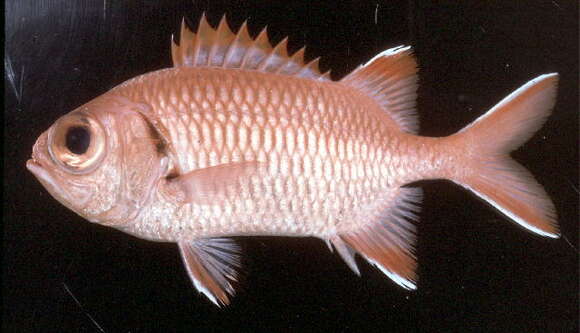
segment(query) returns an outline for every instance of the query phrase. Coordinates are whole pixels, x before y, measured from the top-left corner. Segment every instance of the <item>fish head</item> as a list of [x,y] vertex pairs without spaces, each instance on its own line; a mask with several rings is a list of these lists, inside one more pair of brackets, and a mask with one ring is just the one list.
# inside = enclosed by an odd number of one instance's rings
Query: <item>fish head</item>
[[118,96],[108,96],[104,95],[61,117],[46,131],[40,135],[33,147],[32,157],[27,162],[27,167],[54,198],[68,208],[92,222],[114,226],[120,226],[132,221],[147,204],[164,170],[164,157],[159,151],[159,140],[148,121],[140,112],[141,105]]

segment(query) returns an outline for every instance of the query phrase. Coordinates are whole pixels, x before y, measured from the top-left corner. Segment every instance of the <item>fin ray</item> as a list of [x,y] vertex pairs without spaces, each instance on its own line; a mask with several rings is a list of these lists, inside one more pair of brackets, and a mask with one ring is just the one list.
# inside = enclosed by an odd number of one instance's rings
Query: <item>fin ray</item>
[[453,136],[449,137],[450,141],[459,145],[461,150],[471,153],[469,171],[456,175],[452,180],[470,190],[489,203],[515,222],[528,230],[540,235],[555,238],[559,237],[555,207],[542,187],[526,169],[509,157],[508,153],[527,141],[545,122],[554,105],[558,78],[558,74],[548,74],[537,77],[513,92],[482,116]]
[[375,99],[383,109],[392,119],[398,127],[407,132],[414,134],[418,132],[418,118],[415,111],[417,83],[417,65],[412,55],[410,47],[399,46],[382,52],[360,67],[342,79],[340,82],[360,90]]
[[189,276],[197,290],[207,296],[212,302],[218,306],[229,304],[229,296],[233,295],[235,291],[232,282],[236,282],[238,277],[237,270],[240,266],[239,246],[229,239],[223,238],[215,238],[211,239],[202,239],[191,242],[178,242],[181,256]]
[[368,262],[377,267],[386,275],[395,282],[406,289],[415,289],[416,273],[416,259],[414,254],[415,228],[412,222],[417,219],[417,215],[408,211],[417,211],[422,194],[421,189],[415,188],[400,188],[390,192],[388,196],[381,201],[377,203],[377,211],[371,215],[371,220],[363,227],[354,231],[340,234],[328,239],[348,266],[358,275],[360,274],[354,258],[354,253],[358,251]]
[[204,205],[210,205],[215,204],[227,199],[229,191],[240,185],[242,181],[248,180],[257,173],[267,171],[265,163],[254,161],[246,161],[244,162],[235,162],[194,170],[174,178],[166,181],[162,190],[165,194],[170,196],[174,201],[184,203],[194,203]]
[[357,275],[360,276],[360,272],[356,263],[355,256],[354,258],[355,252],[351,247],[349,247],[340,237],[336,237],[336,236],[329,239],[329,248],[332,250],[331,244],[337,251],[337,252],[350,269]]

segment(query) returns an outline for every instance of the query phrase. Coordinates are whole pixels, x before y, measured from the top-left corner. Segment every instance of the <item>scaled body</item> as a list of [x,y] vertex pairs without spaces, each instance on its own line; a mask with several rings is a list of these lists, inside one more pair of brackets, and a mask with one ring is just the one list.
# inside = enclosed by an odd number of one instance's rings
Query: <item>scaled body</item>
[[254,39],[249,36],[245,23],[235,35],[223,20],[215,31],[203,18],[195,35],[183,23],[179,43],[172,46],[173,68],[148,73],[128,81],[57,120],[53,126],[38,138],[27,167],[57,200],[89,221],[107,225],[148,240],[176,242],[188,273],[196,288],[216,304],[228,304],[240,262],[239,250],[233,241],[224,237],[256,235],[291,236],[314,236],[323,240],[340,255],[355,273],[359,273],[355,258],[357,253],[403,288],[416,289],[415,224],[422,191],[410,183],[423,179],[448,179],[468,189],[531,232],[550,237],[558,237],[554,206],[540,185],[508,155],[538,130],[551,112],[556,94],[557,74],[542,75],[522,86],[460,132],[440,139],[417,136],[418,121],[414,111],[417,85],[416,64],[408,46],[386,50],[342,79],[334,82],[318,71],[317,60],[304,64],[303,49],[290,56],[286,52],[286,40],[271,48],[265,30]]
[[244,178],[241,183],[205,202],[182,204],[164,200],[162,193],[155,204],[162,208],[146,210],[126,230],[139,236],[162,241],[190,240],[201,237],[233,235],[257,235],[326,236],[354,230],[367,220],[363,216],[383,207],[376,207],[377,199],[390,197],[400,186],[418,178],[417,161],[436,155],[433,149],[421,149],[429,140],[403,133],[374,100],[354,89],[335,82],[310,80],[252,71],[197,68],[178,68],[147,74],[115,89],[109,93],[145,103],[166,129],[176,158],[175,167],[182,173],[214,166],[253,161],[263,164],[263,168],[253,177]]

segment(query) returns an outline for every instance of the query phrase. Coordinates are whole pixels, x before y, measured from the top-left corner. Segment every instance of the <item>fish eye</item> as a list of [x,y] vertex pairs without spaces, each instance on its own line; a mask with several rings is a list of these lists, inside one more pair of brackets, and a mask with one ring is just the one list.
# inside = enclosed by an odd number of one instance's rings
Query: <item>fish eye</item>
[[68,150],[74,154],[80,155],[84,154],[88,150],[90,143],[91,135],[89,131],[86,127],[76,126],[72,126],[67,130],[66,137],[66,146]]
[[54,162],[69,172],[75,174],[84,174],[93,171],[99,164],[105,154],[106,140],[106,136],[103,128],[98,121],[87,115],[81,112],[77,112],[65,116],[58,120],[49,132],[48,145],[50,155]]

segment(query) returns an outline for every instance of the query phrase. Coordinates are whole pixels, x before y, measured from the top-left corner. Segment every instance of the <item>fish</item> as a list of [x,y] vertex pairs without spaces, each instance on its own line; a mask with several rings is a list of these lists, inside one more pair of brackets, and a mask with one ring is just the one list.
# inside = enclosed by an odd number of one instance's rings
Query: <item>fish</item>
[[214,29],[203,14],[195,34],[183,19],[179,39],[171,37],[172,66],[132,78],[61,117],[37,138],[26,167],[56,200],[85,219],[149,241],[176,243],[187,273],[195,288],[217,306],[226,306],[234,295],[241,268],[241,249],[232,237],[249,236],[315,237],[321,239],[360,277],[356,256],[360,256],[401,287],[412,291],[417,288],[416,232],[423,190],[414,183],[427,179],[446,179],[470,191],[528,232],[551,238],[559,238],[556,209],[543,188],[524,167],[510,157],[510,153],[531,138],[550,116],[556,100],[558,73],[542,74],[518,88],[462,130],[444,137],[420,136],[416,104],[418,81],[418,66],[410,46],[388,48],[337,81],[319,70],[319,58],[306,63],[303,48],[289,55],[286,38],[272,46],[265,29],[252,38],[245,21],[235,34],[224,16]]

